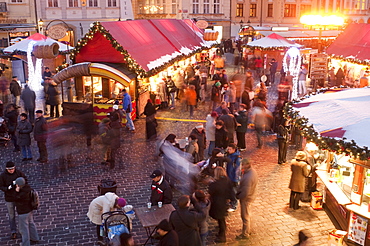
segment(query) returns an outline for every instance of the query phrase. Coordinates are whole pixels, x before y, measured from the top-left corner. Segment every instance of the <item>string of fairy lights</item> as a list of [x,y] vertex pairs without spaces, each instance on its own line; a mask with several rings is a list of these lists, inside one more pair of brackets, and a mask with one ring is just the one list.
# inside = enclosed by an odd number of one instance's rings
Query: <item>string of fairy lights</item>
[[[297,103],[312,95],[319,93],[323,93],[329,90],[336,89],[334,88],[322,88],[311,94],[305,97],[294,100],[291,102],[286,103],[285,107],[283,108],[284,118],[290,120],[295,127],[298,127],[302,134],[307,140],[307,142],[312,142],[316,144],[320,149],[324,150],[328,150],[334,152],[338,154],[343,154],[351,156],[356,159],[364,161],[370,160],[370,152],[366,146],[362,147],[358,146],[354,140],[347,140],[346,138],[340,139],[336,139],[322,136],[315,130],[313,125],[309,123],[308,119],[304,117],[299,115],[299,111],[296,110],[293,106],[293,104]],[[347,88],[342,86],[339,88]]]
[[[84,46],[88,44],[89,41],[93,39],[95,34],[98,32],[102,34],[111,44],[113,48],[114,48],[124,56],[128,70],[137,74],[139,79],[140,78],[150,77],[157,74],[171,66],[177,62],[183,60],[203,51],[204,50],[208,50],[214,47],[219,44],[215,44],[211,47],[204,47],[194,50],[188,54],[180,55],[173,59],[155,68],[145,71],[130,55],[118,42],[110,33],[110,32],[103,27],[99,22],[94,22],[85,36],[78,41],[73,51],[71,51],[70,59],[75,63],[76,57]],[[69,66],[69,64],[65,63],[58,67],[57,68],[57,72]]]

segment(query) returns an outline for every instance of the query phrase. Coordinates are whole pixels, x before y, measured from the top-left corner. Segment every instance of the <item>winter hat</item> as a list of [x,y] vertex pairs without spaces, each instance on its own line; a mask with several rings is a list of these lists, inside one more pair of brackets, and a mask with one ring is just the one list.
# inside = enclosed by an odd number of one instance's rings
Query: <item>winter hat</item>
[[36,113],[41,113],[42,115],[43,111],[41,110],[36,110],[35,114]]
[[118,198],[117,201],[117,205],[122,208],[126,205],[126,200],[123,198]]
[[150,175],[150,179],[151,177],[152,179],[162,175],[162,172],[161,171],[157,169],[158,170],[152,171],[154,172]]
[[204,128],[203,124],[199,124],[201,125],[197,125],[195,128],[199,129],[203,129]]
[[304,160],[302,161],[306,160],[306,153],[302,151],[298,151],[296,154],[295,159],[298,160]]
[[113,105],[113,109],[118,110],[119,108],[119,106],[117,105]]
[[24,178],[23,177],[19,177],[15,180],[15,184],[22,187],[23,186],[27,183],[26,182]]
[[217,85],[217,87],[221,85],[221,83],[220,82],[216,82],[215,85],[216,87]]
[[11,161],[8,161],[6,164],[6,169],[11,169],[15,167],[15,163]]
[[211,116],[211,117],[216,118],[218,117],[218,113],[216,111],[212,111]]
[[172,229],[171,225],[170,224],[167,219],[163,219],[158,225],[157,228],[158,228],[164,231],[171,231]]

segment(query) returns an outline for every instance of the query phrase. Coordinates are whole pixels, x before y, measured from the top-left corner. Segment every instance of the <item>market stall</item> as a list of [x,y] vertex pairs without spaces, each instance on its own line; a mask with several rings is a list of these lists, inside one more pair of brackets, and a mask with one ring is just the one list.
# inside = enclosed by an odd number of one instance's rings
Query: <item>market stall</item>
[[316,158],[318,166],[316,173],[325,186],[323,190],[326,208],[333,214],[341,229],[347,231],[349,239],[361,245],[370,245],[370,230],[368,221],[370,217],[370,152],[368,148],[370,144],[370,132],[367,128],[370,124],[370,88],[355,89],[321,90],[319,94],[287,106],[284,111],[285,117],[293,121],[300,129],[307,142],[317,146]]
[[[203,40],[203,31],[194,26],[190,26],[188,20],[162,19],[160,20],[141,20],[94,23],[85,37],[78,41],[75,51],[71,55],[74,66],[64,65],[60,67],[61,79],[57,79],[59,83],[68,78],[74,77],[75,95],[72,102],[68,100],[70,105],[78,103],[92,103],[94,112],[99,111],[97,114],[103,115],[110,110],[114,101],[120,100],[120,90],[126,88],[136,106],[133,114],[140,116],[148,99],[156,90],[156,84],[169,74],[174,72],[177,66],[185,66],[196,62],[196,54],[211,47],[216,42]],[[90,63],[83,73],[79,73],[78,63]],[[71,111],[74,106],[69,106]],[[98,123],[100,118],[96,118]]]
[[350,86],[357,87],[362,87],[365,85],[360,85],[360,81],[362,77],[367,77],[370,75],[365,71],[369,70],[370,58],[370,24],[360,23],[350,23],[346,28],[335,40],[327,49],[326,52],[331,58],[331,66],[334,67],[335,74],[341,67],[346,77],[345,83]]

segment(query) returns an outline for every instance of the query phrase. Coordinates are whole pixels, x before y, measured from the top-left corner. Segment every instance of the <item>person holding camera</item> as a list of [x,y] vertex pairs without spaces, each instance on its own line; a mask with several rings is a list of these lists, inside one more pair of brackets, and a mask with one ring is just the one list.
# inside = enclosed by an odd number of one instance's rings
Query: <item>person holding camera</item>
[[10,227],[11,231],[11,239],[16,239],[17,237],[17,230],[15,216],[15,197],[16,193],[15,188],[15,180],[19,177],[23,177],[26,181],[27,179],[24,173],[16,168],[14,162],[10,161],[8,161],[5,168],[4,172],[0,175],[0,189],[4,192],[5,198],[5,202],[7,207]]

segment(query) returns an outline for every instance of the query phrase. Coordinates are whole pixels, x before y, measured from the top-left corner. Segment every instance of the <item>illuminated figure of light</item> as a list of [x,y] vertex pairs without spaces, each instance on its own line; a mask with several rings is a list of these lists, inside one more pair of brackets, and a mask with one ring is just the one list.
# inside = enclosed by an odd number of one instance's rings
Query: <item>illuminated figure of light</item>
[[31,90],[35,91],[36,97],[36,110],[41,109],[43,109],[43,88],[41,84],[42,82],[42,59],[36,59],[36,63],[34,67],[32,56],[31,54],[33,50],[33,46],[35,45],[36,41],[31,41],[28,45],[27,50],[28,72],[28,86],[29,86]]
[[299,49],[295,47],[291,47],[286,53],[284,56],[283,61],[283,68],[285,73],[289,72],[293,77],[292,100],[293,99],[297,99],[298,97],[298,75],[300,71],[301,63],[301,59]]

